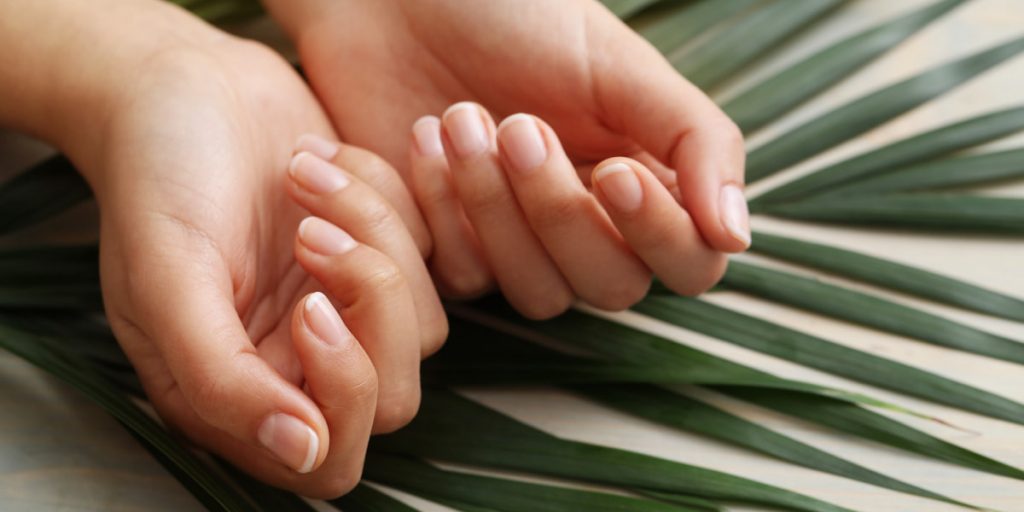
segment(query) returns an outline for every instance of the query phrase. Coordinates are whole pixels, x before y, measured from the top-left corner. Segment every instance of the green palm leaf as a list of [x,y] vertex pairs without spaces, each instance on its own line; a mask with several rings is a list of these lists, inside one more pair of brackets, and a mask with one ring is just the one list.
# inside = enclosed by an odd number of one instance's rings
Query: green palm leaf
[[945,159],[914,165],[874,177],[839,187],[824,194],[830,196],[877,195],[913,191],[966,187],[1024,178],[1024,149],[1012,149]]
[[[1023,471],[946,442],[868,409],[865,404],[909,413],[896,405],[846,391],[777,377],[593,315],[576,312],[546,323],[526,322],[493,303],[453,308],[462,316],[451,324],[461,329],[426,374],[442,382],[556,384],[638,417],[709,436],[800,465],[924,497],[961,503],[829,454],[690,397],[659,386],[688,383],[864,439],[995,474],[1024,479]],[[762,504],[796,510],[844,510],[819,500],[715,471],[629,452],[555,437],[446,391],[428,391],[422,415],[406,430],[377,441],[366,465],[369,477],[460,510],[490,512],[513,510],[720,510],[717,500]],[[309,505],[289,493],[271,489],[226,466],[228,479],[193,455],[126,398],[143,395],[138,380],[104,324],[95,321],[100,308],[96,247],[23,249],[0,252],[0,346],[50,371],[104,406],[192,493],[211,510],[309,510]],[[1020,150],[935,160],[1024,128],[1024,106],[963,121],[891,144],[820,170],[762,195],[751,203],[752,211],[807,220],[1020,235],[1021,200],[944,194],[906,192],[971,185],[1021,176]],[[839,0],[700,0],[689,2],[603,0],[612,11],[630,22],[697,84],[718,86],[835,8]],[[655,296],[635,308],[656,318],[742,346],[867,383],[1018,423],[1024,422],[1024,405],[952,380],[698,300]],[[1024,49],[1024,39],[1017,39],[869,94],[789,132],[750,152],[750,181],[768,176],[858,135],[953,88]],[[737,261],[727,275],[725,285],[844,319],[938,343],[1020,362],[1020,344],[866,294]],[[747,132],[762,126],[874,59],[962,2],[940,0],[835,43],[740,93],[724,107]],[[1024,319],[1024,301],[919,269],[847,250],[758,233],[753,248],[763,254],[930,299],[1017,321]],[[0,235],[38,223],[90,197],[88,188],[67,160],[57,157],[0,186]],[[445,470],[411,458],[410,454],[617,486],[645,499]],[[210,20],[225,21],[260,11],[256,0],[174,0]],[[346,510],[405,511],[413,508],[362,484],[352,494],[331,503]],[[523,338],[560,348],[556,351],[523,342]]]
[[[836,512],[848,510],[806,496],[720,472],[619,449],[566,440],[550,435],[448,391],[425,390],[420,412],[410,425],[395,433],[375,439],[371,444],[374,449],[460,463],[510,469],[629,488],[636,488],[683,494],[713,499],[774,506],[790,510]],[[502,435],[507,430],[532,430],[530,435]]]
[[[85,181],[74,169],[70,162],[62,156],[56,156],[37,165],[0,186],[0,235],[5,234],[41,221],[91,197],[91,192]],[[37,202],[37,198],[46,198],[46,202]]]
[[766,50],[774,47],[831,10],[842,4],[845,0],[787,0],[766,3],[735,23],[714,34],[710,39],[679,55],[673,57],[671,61],[678,71],[694,84],[702,88],[712,88],[722,83],[745,65],[753,61]]
[[870,294],[826,283],[791,273],[733,260],[722,282],[728,288],[835,318],[963,351],[1024,364],[1024,343],[990,333]]
[[1024,235],[1024,199],[970,196],[957,194],[910,194],[870,197],[850,197],[813,199],[805,201],[767,206],[763,209],[767,213],[776,216],[810,221],[909,229],[920,229],[936,232],[943,231],[1018,236]]
[[981,414],[1024,425],[1024,405],[1014,401],[932,373],[857,350],[700,300],[678,297],[649,297],[636,306],[636,310],[661,320],[751,349],[844,377]]
[[973,508],[978,508],[887,476],[818,449],[695,399],[649,386],[616,384],[576,386],[571,388],[595,401],[654,422],[697,433],[729,443],[738,445],[798,465],[901,492]]
[[[809,397],[799,418],[836,429],[835,422],[815,420],[818,416],[834,415],[840,403],[847,404],[842,416],[849,419],[839,430],[869,440],[912,452],[950,462],[994,474],[1022,478],[1024,472],[916,430],[862,407],[866,405],[904,412],[901,408],[872,399],[801,382],[782,379],[747,368],[740,373],[730,370],[732,363],[714,368],[709,379],[704,365],[693,365],[693,349],[634,329],[585,315],[565,324],[576,326],[577,338],[567,338],[554,330],[537,328],[539,324],[518,319],[506,309],[502,320],[515,322],[513,334],[472,324],[459,318],[451,318],[452,334],[445,351],[428,363],[427,376],[440,369],[443,383],[492,386],[504,383],[527,384],[570,384],[570,389],[578,389],[578,384],[627,383],[682,383],[697,384],[791,416],[790,404],[806,393]],[[527,341],[531,339],[565,343],[574,349],[584,348],[618,362],[599,364],[584,358],[562,354]],[[741,435],[722,440],[762,451],[775,448],[765,445],[749,446],[749,440]],[[661,389],[647,386],[656,395],[665,397]],[[643,410],[636,415],[650,418]]]
[[[753,132],[769,123],[894,47],[936,19],[962,4],[964,0],[942,0],[839,41],[742,92],[723,106],[724,110],[745,133]],[[734,2],[714,2],[720,5]]]
[[583,510],[599,512],[697,512],[696,509],[625,496],[524,482],[454,471],[446,471],[424,462],[389,454],[375,453],[367,458],[366,477],[429,498],[434,497],[441,498],[441,502],[464,504],[509,512],[555,512],[567,510]]
[[859,98],[808,122],[749,152],[746,175],[748,182],[755,182],[856,136],[951,90],[991,68],[1024,51],[1024,36],[983,51],[937,67]]
[[895,142],[816,171],[762,194],[750,202],[751,210],[758,211],[767,204],[800,199],[824,193],[895,168],[929,160],[1024,130],[1024,107],[1015,107],[985,114],[960,121]]
[[156,458],[173,472],[192,494],[210,510],[230,512],[244,512],[260,510],[213,472],[191,452],[176,440],[162,427],[134,404],[121,392],[82,361],[70,358],[43,338],[0,324],[0,347],[12,352],[74,387],[101,406],[137,436],[151,453],[160,455]]
[[1024,300],[997,293],[968,283],[906,265],[856,252],[820,244],[760,232],[754,234],[752,251],[787,261],[797,263],[845,277],[940,302],[1024,323]]
[[648,40],[653,46],[665,55],[670,55],[700,34],[719,23],[757,4],[761,0],[732,0],[728,1],[712,0],[699,0],[695,2],[669,6],[665,9],[654,11],[648,16],[640,16],[631,20],[631,24],[641,36]]

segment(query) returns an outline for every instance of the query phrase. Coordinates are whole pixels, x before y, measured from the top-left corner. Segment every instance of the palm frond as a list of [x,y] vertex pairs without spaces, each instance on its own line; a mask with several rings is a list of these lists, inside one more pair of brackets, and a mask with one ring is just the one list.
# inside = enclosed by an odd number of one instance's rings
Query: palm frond
[[[709,391],[877,444],[1023,481],[1024,471],[875,412],[874,408],[934,420],[903,405],[842,389],[781,377],[624,324],[578,310],[548,322],[529,322],[513,314],[502,301],[449,306],[454,332],[447,348],[425,368],[430,387],[420,415],[409,428],[373,441],[365,478],[459,510],[481,512],[553,510],[715,511],[734,501],[790,510],[837,511],[846,509],[808,496],[719,471],[549,434],[455,393],[451,385],[551,385],[639,418],[708,437],[780,460],[900,492],[968,507],[974,505],[874,470],[727,411],[703,397]],[[17,248],[0,251],[0,346],[64,380],[106,409],[209,510],[310,511],[310,505],[294,495],[265,486],[234,469],[196,456],[133,402],[143,390],[100,313],[96,246]],[[820,169],[768,191],[750,202],[753,212],[810,221],[1019,236],[1024,222],[1022,200],[935,191],[1022,177],[1021,149],[961,156],[954,153],[1024,130],[1024,106],[969,118],[895,142]],[[840,0],[602,0],[611,11],[628,21],[694,82],[710,89],[739,78],[741,69],[764,58],[846,5]],[[863,383],[1024,425],[1024,405],[996,393],[789,328],[712,302],[660,294],[649,297],[634,309],[648,317],[768,355]],[[753,181],[773,175],[847,141],[953,89],[1024,51],[1024,38],[1017,38],[869,93],[779,135],[749,152],[748,178]],[[1023,344],[867,293],[754,264],[734,261],[722,285],[728,288],[836,318],[962,350],[1020,363]],[[732,96],[723,107],[750,134],[861,68],[966,1],[938,0],[831,43]],[[884,258],[813,242],[756,232],[752,250],[763,255],[892,290],[1018,322],[1024,322],[1024,300]],[[88,188],[66,159],[57,156],[0,185],[0,236],[35,225],[89,198]],[[229,21],[260,12],[256,0],[172,0],[212,21]],[[331,504],[343,510],[404,512],[412,508],[375,487],[364,485]],[[501,469],[566,480],[542,485],[506,475],[480,475],[479,470]],[[423,458],[468,465],[453,471]],[[605,490],[580,490],[577,482],[611,487]]]

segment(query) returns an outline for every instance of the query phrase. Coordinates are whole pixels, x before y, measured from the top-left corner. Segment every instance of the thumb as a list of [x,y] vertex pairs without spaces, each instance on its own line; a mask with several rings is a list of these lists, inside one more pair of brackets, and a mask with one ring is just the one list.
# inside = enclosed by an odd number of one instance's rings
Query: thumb
[[684,206],[693,218],[703,238],[715,250],[738,253],[750,245],[750,233],[746,201],[743,195],[745,152],[742,134],[735,124],[702,91],[686,80],[650,45],[620,22],[613,20],[619,26],[614,30],[604,31],[602,37],[629,40],[629,44],[601,45],[608,52],[596,52],[592,66],[600,108],[607,115],[606,123],[621,132],[654,157],[675,170]]
[[[138,328],[149,334],[174,382],[171,392],[156,395],[188,433],[216,452],[234,461],[246,461],[249,468],[275,481],[311,471],[326,451],[327,424],[317,406],[299,388],[287,381],[257,354],[235,307],[229,273],[223,261],[209,250],[167,235],[160,244],[146,244],[142,251],[147,253],[137,259],[147,271],[133,271],[145,285],[134,288],[132,307]],[[182,252],[165,250],[168,247],[185,248]]]
[[360,477],[374,418],[377,394],[377,376],[369,358],[324,293],[316,292],[305,297],[294,309],[291,326],[293,344],[302,367],[308,392],[325,417],[329,428],[329,450],[313,476],[320,476],[314,488],[307,490],[307,494],[331,498],[346,493],[356,485]]

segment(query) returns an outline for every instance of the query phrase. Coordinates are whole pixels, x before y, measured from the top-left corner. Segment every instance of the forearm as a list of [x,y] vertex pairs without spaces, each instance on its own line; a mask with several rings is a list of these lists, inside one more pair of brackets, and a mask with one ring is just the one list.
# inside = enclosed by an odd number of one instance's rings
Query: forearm
[[130,88],[130,80],[151,55],[177,45],[194,44],[209,38],[213,31],[187,13],[160,0],[40,0],[29,2],[0,2],[0,99],[0,124],[39,137],[68,152],[99,145],[100,127],[116,101],[123,100]]

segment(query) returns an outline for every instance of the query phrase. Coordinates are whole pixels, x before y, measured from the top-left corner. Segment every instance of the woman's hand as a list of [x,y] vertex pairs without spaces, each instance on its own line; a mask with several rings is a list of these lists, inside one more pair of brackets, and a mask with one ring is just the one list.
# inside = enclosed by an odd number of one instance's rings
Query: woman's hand
[[[446,320],[423,261],[429,238],[411,197],[395,171],[370,152],[331,141],[335,136],[310,91],[289,65],[269,49],[219,33],[178,9],[155,2],[113,2],[101,10],[93,36],[96,58],[75,54],[83,71],[66,77],[63,92],[89,99],[64,104],[60,114],[93,123],[67,124],[51,139],[69,154],[93,187],[101,212],[101,271],[105,308],[111,325],[160,416],[191,439],[266,482],[314,497],[333,497],[348,491],[359,479],[369,434],[393,430],[410,420],[419,405],[419,360],[439,347],[447,332]],[[138,33],[114,37],[107,32],[128,11],[124,24]],[[82,13],[73,26],[90,23],[87,11]]]
[[583,183],[552,128],[540,119],[524,114],[509,116],[497,128],[487,111],[474,103],[459,103],[449,108],[440,119],[428,115],[414,124],[411,179],[413,191],[434,237],[434,255],[430,263],[436,280],[454,294],[472,294],[485,290],[493,276],[512,305],[529,317],[545,318],[562,312],[576,296],[603,309],[625,309],[644,297],[650,284],[652,270],[668,287],[686,294],[697,294],[716,282],[726,266],[723,254],[709,248],[701,238],[693,221],[656,175],[640,162],[627,158],[613,158],[598,164],[592,174],[592,192]]
[[[739,129],[699,90],[683,79],[657,52],[594,0],[497,0],[478,6],[455,0],[385,0],[374,2],[335,0],[263,0],[297,43],[304,69],[342,138],[373,150],[399,166],[409,184],[417,179],[405,169],[409,140],[394,136],[425,114],[439,115],[454,102],[472,100],[499,119],[523,111],[545,120],[562,141],[553,148],[560,169],[571,163],[581,168],[583,183],[589,185],[591,167],[606,158],[625,155],[647,164],[667,190],[643,190],[662,209],[677,209],[670,216],[696,228],[677,232],[647,213],[630,216],[637,230],[665,235],[672,243],[631,240],[622,220],[612,217],[638,255],[631,256],[591,203],[585,214],[562,208],[560,201],[580,197],[584,186],[565,177],[534,188],[535,178],[512,179],[500,187],[504,198],[514,191],[522,210],[510,205],[484,207],[502,221],[484,222],[475,205],[497,200],[497,196],[465,196],[461,172],[471,174],[466,157],[446,151],[461,202],[467,208],[468,220],[449,221],[444,229],[431,222],[435,238],[462,241],[461,245],[438,246],[432,263],[440,288],[453,295],[471,295],[486,290],[494,278],[520,311],[539,318],[562,311],[573,293],[601,306],[617,309],[635,302],[645,286],[637,284],[648,266],[667,279],[665,283],[682,293],[699,292],[721,277],[727,252],[744,251],[750,240],[746,203],[742,192],[745,151]],[[500,171],[496,145],[480,152],[491,171]],[[576,215],[585,215],[591,239],[582,232],[567,230]],[[614,259],[603,261],[584,257],[595,246],[605,247],[599,253]],[[632,162],[644,187],[651,174]],[[486,136],[481,145],[496,135],[485,113]],[[668,193],[680,200],[674,207],[659,202]],[[616,270],[602,279],[599,267],[608,264]],[[450,111],[444,117],[447,134],[455,114]],[[480,244],[465,233],[472,225]],[[475,193],[498,194],[492,187]],[[522,233],[529,225],[537,236]],[[612,195],[597,193],[604,203]],[[437,168],[442,160],[422,166]],[[556,142],[549,129],[547,142]]]

